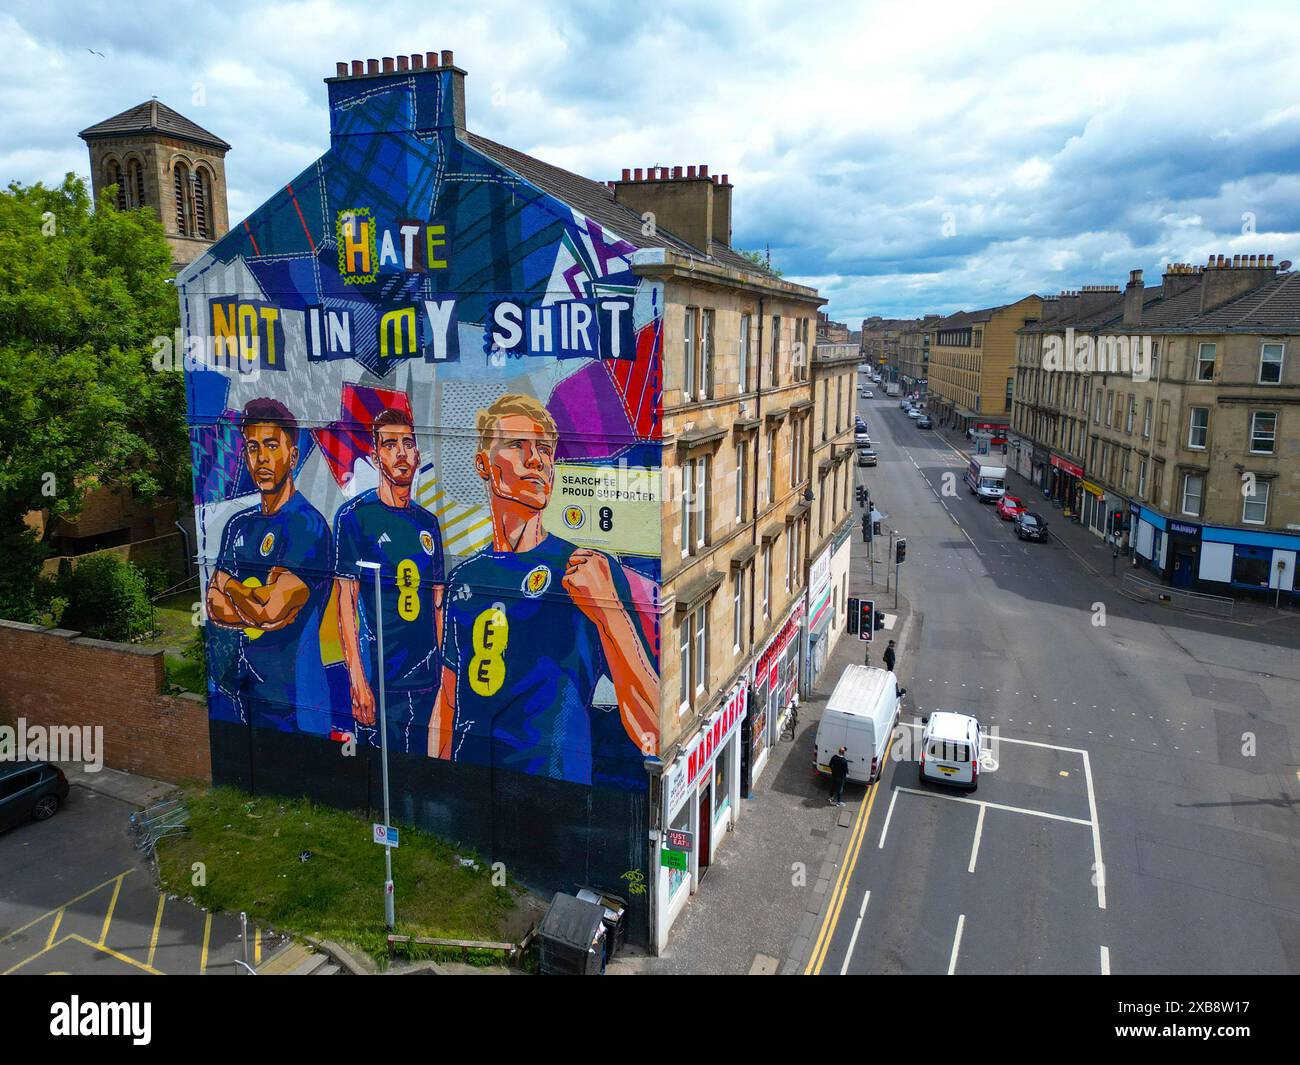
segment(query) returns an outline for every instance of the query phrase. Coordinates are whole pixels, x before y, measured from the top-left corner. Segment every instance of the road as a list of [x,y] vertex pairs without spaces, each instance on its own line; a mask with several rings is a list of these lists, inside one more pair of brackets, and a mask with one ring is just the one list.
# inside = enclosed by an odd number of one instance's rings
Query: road
[[[904,727],[884,776],[863,801],[806,970],[819,973],[1104,973],[1128,974],[1289,973],[1300,972],[1300,784],[1294,722],[1300,701],[1300,654],[1253,626],[1188,619],[1166,608],[1133,603],[1087,570],[1061,540],[1021,544],[991,506],[973,500],[961,479],[966,460],[937,432],[919,431],[891,399],[860,400],[881,464],[867,478],[876,504],[909,544],[901,583],[916,615],[898,668],[919,713],[938,708],[975,714],[995,736],[991,761],[973,795],[919,783]],[[1051,525],[1063,522],[1059,511],[1038,507]]]

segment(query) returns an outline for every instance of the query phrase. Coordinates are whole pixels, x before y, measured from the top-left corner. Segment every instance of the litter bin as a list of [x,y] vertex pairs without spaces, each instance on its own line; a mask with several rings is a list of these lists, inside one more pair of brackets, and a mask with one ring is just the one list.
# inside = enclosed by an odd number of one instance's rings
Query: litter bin
[[538,936],[540,947],[540,973],[550,975],[597,975],[603,973],[606,953],[606,928],[604,920],[604,907],[597,903],[558,891],[539,927]]
[[626,914],[628,906],[627,901],[621,897],[601,892],[589,887],[583,887],[577,891],[577,898],[600,905],[603,909],[603,921],[606,931],[606,958],[612,960],[625,943],[627,926]]

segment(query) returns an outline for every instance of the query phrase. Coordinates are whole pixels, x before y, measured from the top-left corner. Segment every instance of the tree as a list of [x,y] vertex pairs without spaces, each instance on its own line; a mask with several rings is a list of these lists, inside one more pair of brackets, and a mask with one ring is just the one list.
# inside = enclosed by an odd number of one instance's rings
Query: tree
[[783,276],[783,272],[771,266],[770,247],[764,252],[737,249],[739,254],[751,262],[779,278]]
[[182,374],[152,370],[153,339],[171,336],[178,323],[177,298],[171,279],[171,254],[160,225],[147,210],[116,211],[109,188],[93,211],[85,181],[69,173],[59,187],[11,185],[0,194],[0,617],[30,621],[37,611],[36,574],[49,549],[26,524],[27,514],[46,511],[46,539],[59,518],[75,518],[87,492],[105,485],[122,486],[145,498],[183,494],[188,483],[189,462]]

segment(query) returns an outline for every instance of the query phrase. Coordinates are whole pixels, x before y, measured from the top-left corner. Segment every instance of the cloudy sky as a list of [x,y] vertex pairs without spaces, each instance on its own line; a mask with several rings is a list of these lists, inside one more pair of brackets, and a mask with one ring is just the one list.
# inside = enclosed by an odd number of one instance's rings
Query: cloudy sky
[[678,2],[628,3],[441,0],[120,3],[9,0],[0,16],[8,69],[0,87],[0,179],[31,182],[89,170],[78,130],[154,96],[233,144],[226,161],[233,224],[324,151],[328,141],[324,85],[336,61],[450,48],[467,74],[467,122],[474,131],[597,179],[616,178],[622,167],[706,163],[734,181],[734,245],[770,251],[785,276],[819,287],[833,317],[856,324],[866,315],[900,316],[977,307],[1091,283],[1122,283],[1130,269],[1241,251],[1300,260],[1300,23],[1291,3],[1028,4]]

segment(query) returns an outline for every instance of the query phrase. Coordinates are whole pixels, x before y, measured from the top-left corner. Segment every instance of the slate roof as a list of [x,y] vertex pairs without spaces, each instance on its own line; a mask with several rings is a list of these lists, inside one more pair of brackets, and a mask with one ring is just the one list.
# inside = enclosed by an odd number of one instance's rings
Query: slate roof
[[1188,326],[1198,332],[1300,332],[1300,272],[1283,274],[1238,298],[1195,318]]
[[78,135],[84,140],[130,134],[154,132],[214,147],[224,151],[230,150],[231,145],[154,98],[80,131]]
[[471,146],[561,201],[573,207],[611,232],[638,247],[659,247],[696,256],[723,266],[746,271],[768,281],[779,281],[776,275],[762,266],[754,263],[729,247],[715,242],[711,254],[658,227],[653,235],[643,235],[641,215],[616,201],[614,192],[606,184],[583,177],[468,131],[465,138]]

